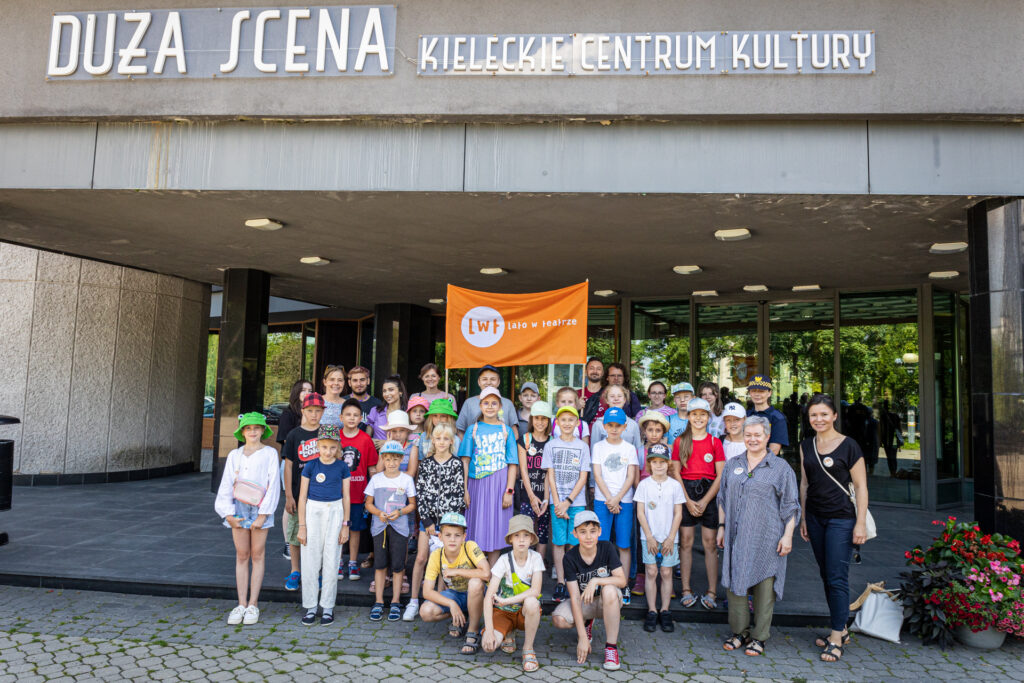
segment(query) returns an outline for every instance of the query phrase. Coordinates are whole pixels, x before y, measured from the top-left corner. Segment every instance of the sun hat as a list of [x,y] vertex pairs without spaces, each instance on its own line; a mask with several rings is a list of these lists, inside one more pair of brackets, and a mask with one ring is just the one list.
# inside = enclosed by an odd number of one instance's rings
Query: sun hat
[[695,393],[692,385],[688,382],[680,382],[672,385],[671,390],[672,395],[682,392],[686,391],[691,393]]
[[711,410],[710,405],[705,399],[697,397],[690,400],[687,404],[687,411],[702,410],[710,414]]
[[325,408],[325,401],[322,395],[316,392],[310,392],[305,398],[302,403],[302,408],[304,409],[308,407],[316,407]]
[[393,440],[387,440],[382,446],[380,450],[380,455],[389,454],[396,454],[404,456],[405,450],[403,446],[400,442]]
[[398,428],[402,428],[412,430],[413,426],[410,422],[409,417],[407,412],[401,410],[397,410],[388,414],[388,424],[382,427],[382,431],[386,432]]
[[494,387],[486,387],[480,392],[479,397],[479,401],[482,402],[486,397],[493,396],[497,397],[500,401],[502,397],[499,390]]
[[465,528],[467,527],[467,522],[465,516],[457,512],[448,512],[443,515],[440,520],[437,526],[459,526]]
[[747,386],[748,389],[755,389],[772,390],[772,384],[769,376],[761,374],[755,374],[751,379]]
[[614,424],[625,425],[627,418],[625,413],[621,408],[615,407],[610,407],[605,411],[603,418],[603,423],[606,424],[612,423]]
[[552,411],[550,403],[543,401],[537,401],[531,406],[530,417],[545,417],[549,419],[553,419]]
[[413,408],[420,407],[429,410],[431,403],[429,400],[422,397],[416,396],[418,397],[413,397],[408,400],[406,412],[410,412]]
[[527,390],[531,390],[539,394],[540,392],[537,384],[531,381],[527,381],[522,385],[520,389],[520,393],[521,393]]
[[320,425],[318,429],[317,438],[319,440],[329,440],[340,441],[340,431],[338,425]]
[[584,524],[590,522],[597,523],[600,527],[600,521],[596,513],[591,510],[584,510],[577,513],[574,518],[573,528],[575,529]]
[[265,414],[258,412],[249,412],[239,416],[239,425],[233,434],[238,442],[245,442],[245,438],[243,434],[243,430],[246,426],[255,425],[264,426],[264,431],[261,440],[265,440],[273,436],[273,431],[267,424]]
[[722,414],[723,417],[728,417],[730,416],[740,418],[746,418],[746,410],[742,405],[736,402],[730,402],[724,406]]
[[579,418],[579,414],[576,408],[572,406],[562,406],[558,408],[556,414],[556,418],[564,412],[569,412],[576,417]]
[[670,459],[669,447],[662,443],[653,443],[647,449],[647,458],[662,458],[667,460]]
[[448,415],[457,419],[458,415],[453,408],[450,399],[434,399],[430,404],[426,415]]
[[533,538],[531,545],[539,543],[539,538],[534,529],[534,524],[533,519],[529,516],[520,514],[512,517],[509,523],[508,532],[505,537],[505,542],[511,545],[510,537],[517,532],[524,531],[530,533]]
[[663,426],[666,432],[670,429],[670,424],[667,418],[661,413],[656,410],[651,410],[649,409],[643,413],[638,422],[641,427],[647,422],[655,422]]

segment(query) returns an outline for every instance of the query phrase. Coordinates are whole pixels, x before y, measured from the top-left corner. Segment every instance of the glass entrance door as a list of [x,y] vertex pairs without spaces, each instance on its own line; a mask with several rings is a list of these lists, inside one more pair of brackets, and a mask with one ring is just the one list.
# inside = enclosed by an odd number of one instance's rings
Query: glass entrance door
[[710,380],[716,383],[729,400],[747,401],[747,385],[751,377],[760,370],[758,346],[758,320],[760,303],[738,303],[734,304],[700,304],[696,306],[697,332],[697,352],[694,361],[694,377],[700,381]]

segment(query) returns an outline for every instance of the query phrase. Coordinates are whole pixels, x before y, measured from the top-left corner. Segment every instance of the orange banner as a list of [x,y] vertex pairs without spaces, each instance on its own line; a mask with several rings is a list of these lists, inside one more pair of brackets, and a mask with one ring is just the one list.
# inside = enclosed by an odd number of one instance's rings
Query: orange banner
[[587,281],[564,289],[529,294],[505,294],[480,292],[449,285],[447,291],[446,348],[446,368],[468,368],[491,364],[497,366],[546,364],[584,363],[586,356],[588,300]]

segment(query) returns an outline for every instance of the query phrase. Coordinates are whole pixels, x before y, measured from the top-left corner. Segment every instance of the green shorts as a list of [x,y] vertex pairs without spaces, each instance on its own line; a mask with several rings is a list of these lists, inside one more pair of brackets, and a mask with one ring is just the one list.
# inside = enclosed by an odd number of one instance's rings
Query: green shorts
[[286,541],[289,545],[295,546],[299,546],[300,544],[297,537],[299,526],[299,516],[297,512],[296,513],[285,515],[286,519],[285,533]]

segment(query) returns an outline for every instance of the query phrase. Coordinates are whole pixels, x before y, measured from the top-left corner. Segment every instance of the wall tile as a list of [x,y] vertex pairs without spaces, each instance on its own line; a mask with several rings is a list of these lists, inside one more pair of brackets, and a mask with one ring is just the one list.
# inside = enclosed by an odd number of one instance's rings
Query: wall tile
[[[194,301],[209,301],[210,285],[192,280],[183,280],[183,294],[184,298]],[[207,305],[206,310],[209,311],[209,305]]]
[[169,465],[177,459],[172,447],[175,424],[174,403],[176,379],[177,349],[181,335],[181,298],[157,294],[156,315],[152,340],[152,361],[150,365],[148,404],[148,416],[146,426],[146,454],[144,464],[145,468],[161,467]]
[[7,243],[0,243],[0,280],[34,281],[38,261],[39,251],[29,248]]
[[122,276],[122,271],[127,270],[120,266],[89,260],[82,260],[81,265],[81,283],[98,285],[102,286],[120,288]]
[[157,291],[158,275],[155,273],[129,268],[125,268],[123,272],[122,285],[124,289],[154,293]]
[[[24,406],[25,392],[27,384],[34,295],[36,284],[31,281],[0,281],[0,327],[3,331],[3,342],[0,346],[0,414],[11,415],[23,420],[25,416]],[[20,472],[23,424],[0,427],[0,438],[14,440],[14,472]],[[5,248],[12,245],[0,244],[0,265],[7,254],[14,254],[23,261],[27,261],[24,254],[9,251]],[[14,269],[18,274],[24,270],[20,266]]]
[[40,282],[51,282],[77,284],[80,276],[81,260],[77,258],[58,253],[39,251],[36,279]]
[[[122,289],[120,297],[116,347],[114,361],[107,471],[139,469],[144,466],[146,428],[153,332],[157,297],[152,293]],[[125,270],[125,282],[140,271]]]
[[160,274],[158,276],[157,291],[161,294],[181,298],[183,295],[184,284],[185,280],[181,278]]
[[29,367],[24,408],[25,412],[20,467],[23,472],[38,473],[60,473],[64,467],[73,343],[77,302],[77,285],[39,282],[36,286],[33,304],[32,336],[29,354]]
[[181,304],[181,321],[179,331],[181,342],[177,348],[175,391],[172,410],[174,417],[174,432],[172,440],[178,461],[193,460],[200,450],[202,399],[205,374],[207,323],[202,302],[183,300]]
[[[108,447],[113,366],[118,324],[119,288],[83,284],[78,291],[78,312],[75,333],[73,370],[71,380],[71,408],[67,431],[67,452],[64,473],[105,472]],[[83,275],[91,262],[83,260]]]

